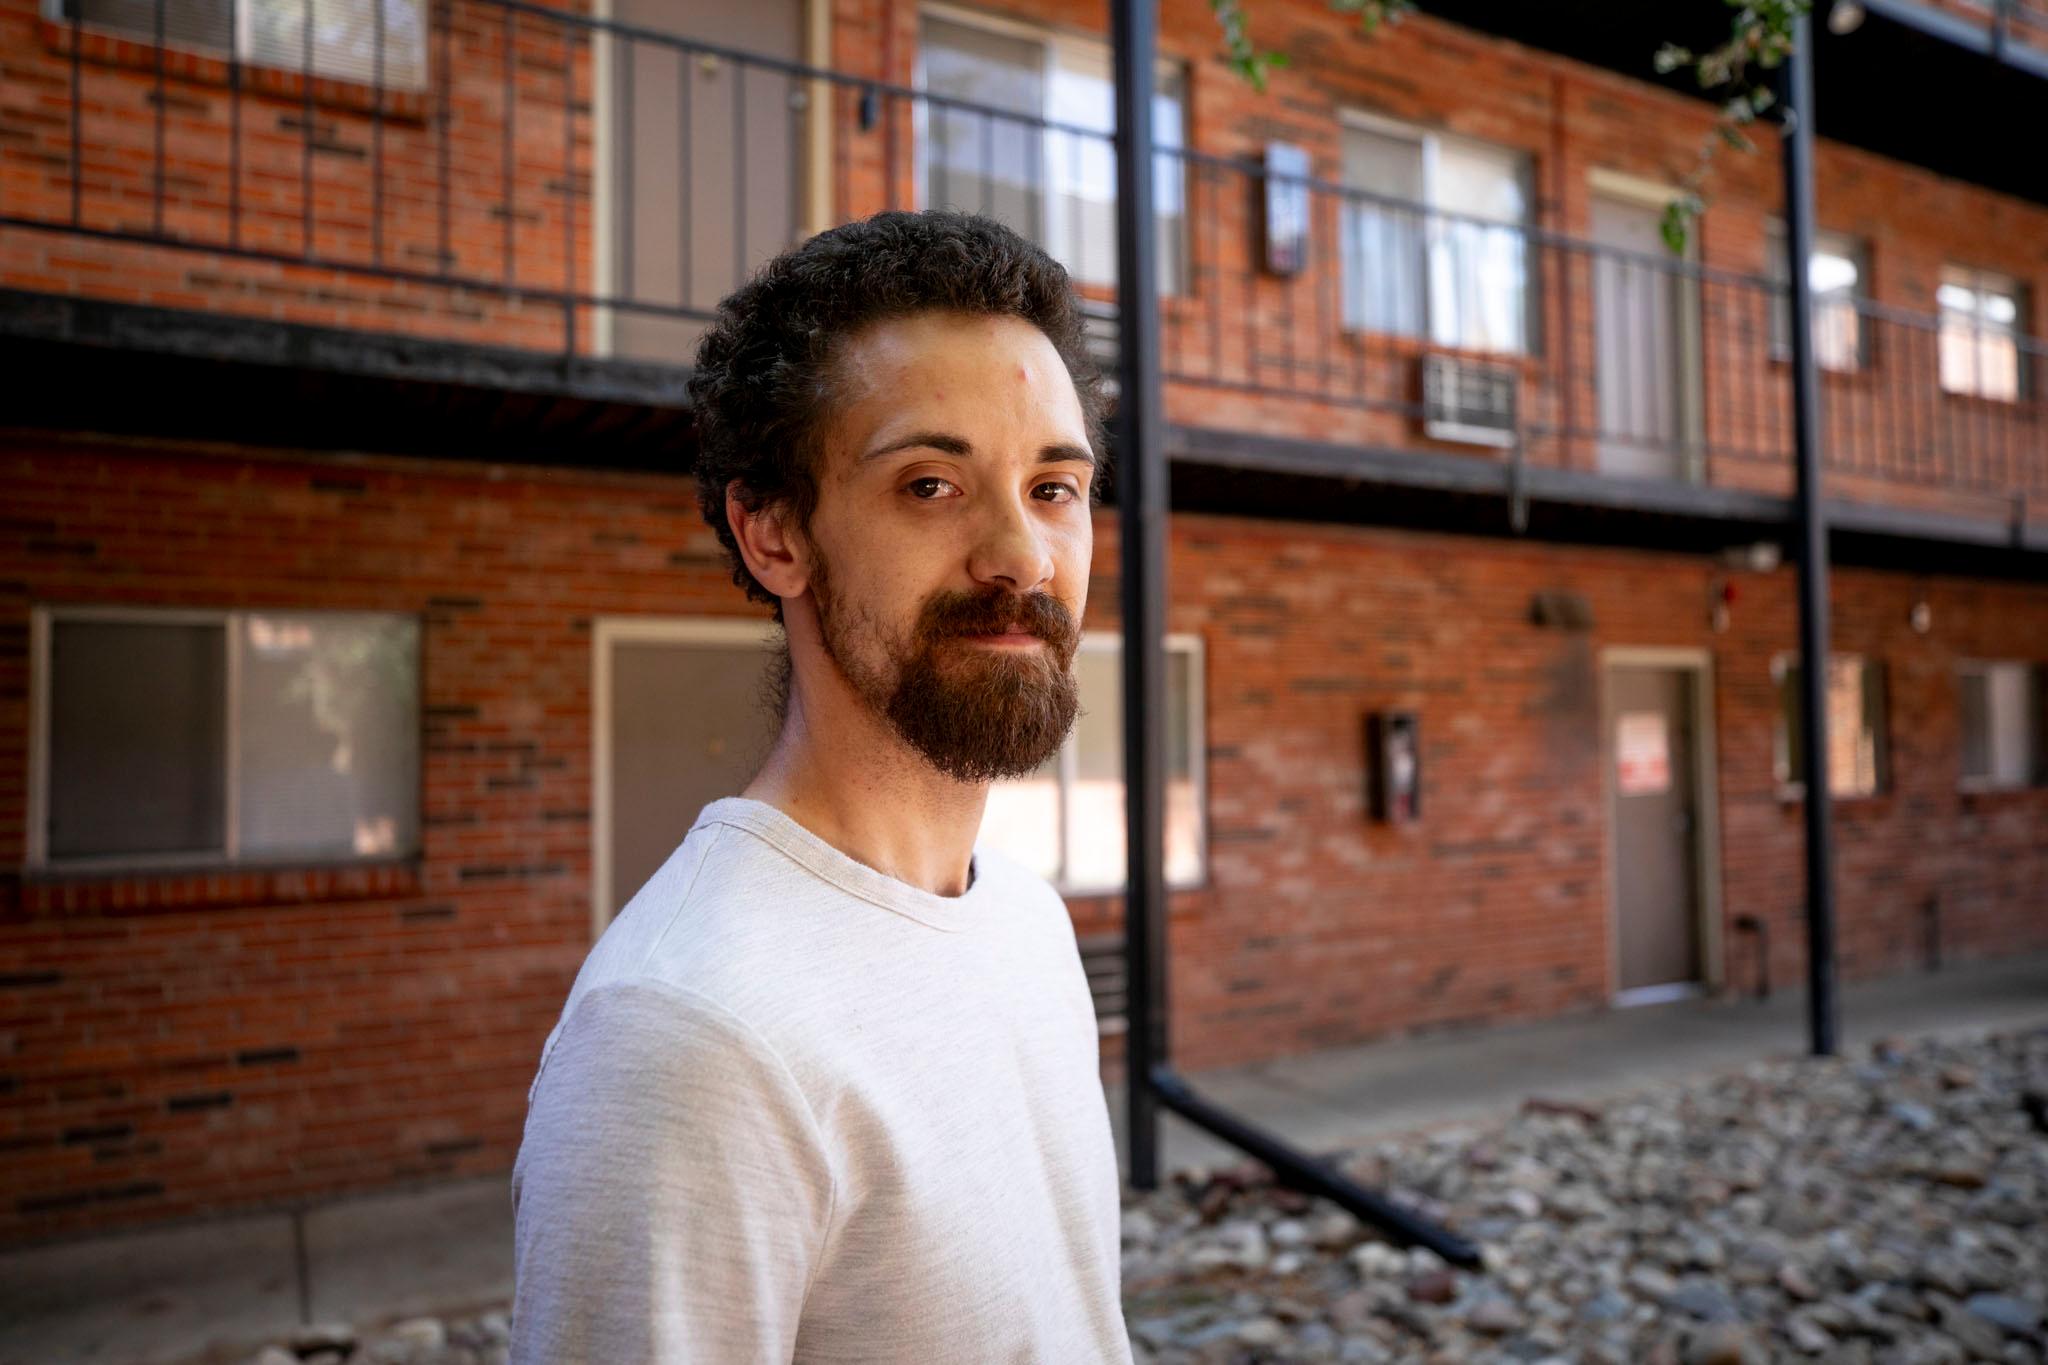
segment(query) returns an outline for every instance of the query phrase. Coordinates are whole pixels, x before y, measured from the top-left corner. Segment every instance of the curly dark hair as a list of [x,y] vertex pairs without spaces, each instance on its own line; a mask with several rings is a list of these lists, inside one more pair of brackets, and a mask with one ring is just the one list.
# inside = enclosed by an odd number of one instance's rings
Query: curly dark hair
[[836,393],[835,366],[843,340],[876,321],[934,310],[1016,316],[1038,326],[1059,353],[1077,392],[1097,466],[1090,492],[1094,498],[1107,463],[1102,375],[1084,346],[1081,312],[1065,269],[1042,249],[991,217],[929,209],[921,212],[890,211],[828,230],[773,259],[718,305],[716,321],[699,344],[688,392],[696,424],[695,469],[700,509],[723,545],[737,585],[782,617],[780,600],[757,581],[744,564],[726,514],[726,489],[736,479],[740,501],[751,511],[777,503],[787,508],[797,528],[806,529],[816,508],[823,419]]

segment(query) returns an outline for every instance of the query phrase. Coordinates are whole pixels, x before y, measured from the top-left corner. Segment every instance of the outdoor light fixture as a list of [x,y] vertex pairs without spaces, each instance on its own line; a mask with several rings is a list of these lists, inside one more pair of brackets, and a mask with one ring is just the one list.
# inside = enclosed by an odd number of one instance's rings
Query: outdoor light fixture
[[1722,561],[1732,568],[1767,574],[1775,569],[1780,562],[1781,552],[1777,543],[1772,541],[1758,541],[1750,544],[1725,547],[1722,553]]
[[1933,617],[1930,605],[1924,596],[1915,601],[1909,612],[1909,623],[1914,632],[1925,636],[1931,629]]
[[1860,27],[1866,17],[1865,6],[1856,0],[1835,0],[1828,14],[1827,25],[1830,32],[1838,36],[1850,34]]

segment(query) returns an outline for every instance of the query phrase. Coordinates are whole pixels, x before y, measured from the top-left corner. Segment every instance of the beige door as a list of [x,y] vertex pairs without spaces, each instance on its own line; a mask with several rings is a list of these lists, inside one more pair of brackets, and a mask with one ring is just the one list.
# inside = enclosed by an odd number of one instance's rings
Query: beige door
[[1696,756],[1692,719],[1696,675],[1686,668],[1615,664],[1610,673],[1607,749],[1611,766],[1617,990],[1621,994],[1683,988],[1702,977],[1697,865]]
[[600,635],[597,648],[607,651],[599,738],[605,752],[598,779],[605,784],[594,837],[603,842],[597,924],[606,924],[673,852],[706,802],[738,793],[757,769],[772,737],[762,692],[765,648],[743,639],[707,639],[656,635],[666,623],[647,623],[637,635],[622,626]]
[[[613,296],[624,300],[708,312],[765,260],[796,242],[801,234],[809,83],[772,66],[690,52],[644,40],[614,39],[608,145]],[[804,0],[611,0],[617,22],[784,63],[802,61]],[[623,356],[687,365],[706,324],[622,308],[615,313],[614,350]]]
[[1597,195],[1592,200],[1592,237],[1601,248],[1593,262],[1599,467],[1603,473],[1673,479],[1696,478],[1699,379],[1698,282],[1681,271],[1660,237],[1661,209],[1626,199]]

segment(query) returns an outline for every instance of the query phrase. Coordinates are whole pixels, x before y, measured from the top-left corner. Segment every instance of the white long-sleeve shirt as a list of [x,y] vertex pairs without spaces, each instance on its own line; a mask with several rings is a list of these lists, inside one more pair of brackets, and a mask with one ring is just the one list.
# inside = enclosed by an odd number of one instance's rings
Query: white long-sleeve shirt
[[717,1362],[1129,1362],[1120,1296],[1119,1179],[1099,1070],[1094,1012],[1066,908],[1046,881],[990,849],[975,849],[971,885],[958,897],[935,896],[853,860],[766,802],[731,797],[706,806],[680,846],[613,921],[591,952],[543,1049],[511,1185],[517,1222],[513,1365]]

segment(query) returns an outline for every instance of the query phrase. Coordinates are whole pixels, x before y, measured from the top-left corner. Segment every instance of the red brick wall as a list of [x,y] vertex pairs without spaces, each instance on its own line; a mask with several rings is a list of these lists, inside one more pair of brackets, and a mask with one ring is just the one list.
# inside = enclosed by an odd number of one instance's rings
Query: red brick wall
[[[583,32],[528,15],[512,34],[513,97],[503,92],[508,46],[498,10],[483,0],[455,0],[450,43],[429,50],[451,79],[393,98],[379,134],[366,88],[325,81],[317,93],[313,249],[325,258],[413,271],[447,270],[479,284],[466,289],[17,229],[0,229],[0,285],[549,349],[562,347],[567,327],[560,303],[496,292],[499,283],[537,292],[594,288],[594,74]],[[1591,231],[1591,174],[1597,169],[1673,184],[1694,167],[1712,110],[1644,83],[1420,16],[1367,38],[1320,0],[1263,4],[1254,18],[1260,43],[1291,55],[1261,95],[1219,61],[1216,21],[1203,0],[1169,0],[1161,12],[1162,51],[1187,64],[1191,145],[1205,152],[1255,157],[1270,138],[1303,144],[1321,178],[1338,179],[1338,107],[1371,111],[1519,148],[1533,157],[1538,225],[1579,238]],[[1293,283],[1255,274],[1254,186],[1239,173],[1208,169],[1192,174],[1190,234],[1198,270],[1187,295],[1168,301],[1165,340],[1172,416],[1183,422],[1380,445],[1428,446],[1403,408],[1416,400],[1414,344],[1342,333],[1337,324],[1334,203],[1318,201],[1312,269]],[[1864,372],[1828,377],[1831,487],[1835,494],[2005,519],[2019,490],[2048,502],[2048,415],[2040,401],[2017,405],[1940,394],[1929,331],[1884,322]],[[1867,241],[1876,303],[1926,315],[1945,259],[1998,270],[2030,285],[2036,336],[2048,287],[2048,209],[1829,143],[1816,169],[1821,223]],[[181,56],[167,75],[165,231],[223,240],[230,174],[242,176],[244,246],[294,255],[304,247],[303,88],[275,73],[243,101],[243,165],[232,170],[224,68]],[[1712,482],[1777,491],[1790,488],[1787,368],[1767,358],[1768,298],[1752,285],[1718,279],[1703,286],[1704,420]],[[37,19],[36,0],[0,0],[0,196],[12,212],[60,222],[70,214],[69,29]],[[158,104],[148,50],[88,34],[79,79],[85,98],[83,224],[104,230],[150,230]],[[1596,462],[1592,280],[1583,254],[1545,253],[1538,262],[1545,355],[1523,362],[1522,406],[1534,462],[1588,468]],[[834,92],[830,218],[912,202],[915,141],[910,102],[884,97],[873,129],[859,131],[854,87]],[[1698,235],[1701,261],[1716,270],[1756,273],[1766,265],[1764,222],[1781,201],[1775,138],[1760,128],[1757,155],[1721,154]],[[919,35],[914,0],[834,0],[830,60],[839,69],[909,84]],[[1100,33],[1099,0],[1010,8],[1017,16]],[[598,336],[589,308],[574,317],[575,347],[589,353]],[[445,257],[439,187],[444,145],[451,174]],[[387,165],[379,219],[372,153],[380,136]],[[514,163],[509,204],[503,177],[508,110]],[[1290,390],[1289,397],[1251,395],[1244,386]]]
[[[331,875],[209,876],[4,885],[0,923],[0,1242],[14,1242],[509,1167],[539,1046],[589,945],[590,619],[598,614],[726,615],[744,610],[679,479],[13,437],[0,451],[11,501],[0,542],[0,865],[20,866],[26,835],[28,608],[38,602],[360,608],[424,615],[424,855],[418,864]],[[1598,650],[1618,644],[1705,647],[1714,652],[1725,912],[1771,916],[1781,980],[1798,970],[1799,815],[1771,786],[1769,654],[1794,644],[1791,573],[1744,577],[1727,633],[1707,628],[1713,566],[1675,556],[1184,515],[1173,520],[1171,628],[1202,634],[1207,656],[1209,882],[1175,897],[1172,917],[1174,1046],[1187,1067],[1243,1061],[1408,1029],[1594,1007],[1609,995],[1605,837],[1597,717]],[[1836,586],[1837,646],[1883,657],[1891,680],[1892,789],[1840,808],[1842,945],[1849,976],[1897,968],[1913,959],[1919,899],[1941,888],[1951,951],[1959,958],[2048,945],[2048,792],[1959,796],[1953,659],[2048,641],[2048,589],[1843,571]],[[1396,831],[1363,819],[1363,713],[1413,707],[1423,723],[1426,820]],[[1535,590],[1584,594],[1596,623],[1586,634],[1528,625]],[[1089,626],[1114,625],[1115,519],[1103,516]],[[1114,900],[1075,902],[1084,931],[1115,926]],[[1923,589],[1936,617],[1925,638],[1904,624]]]

